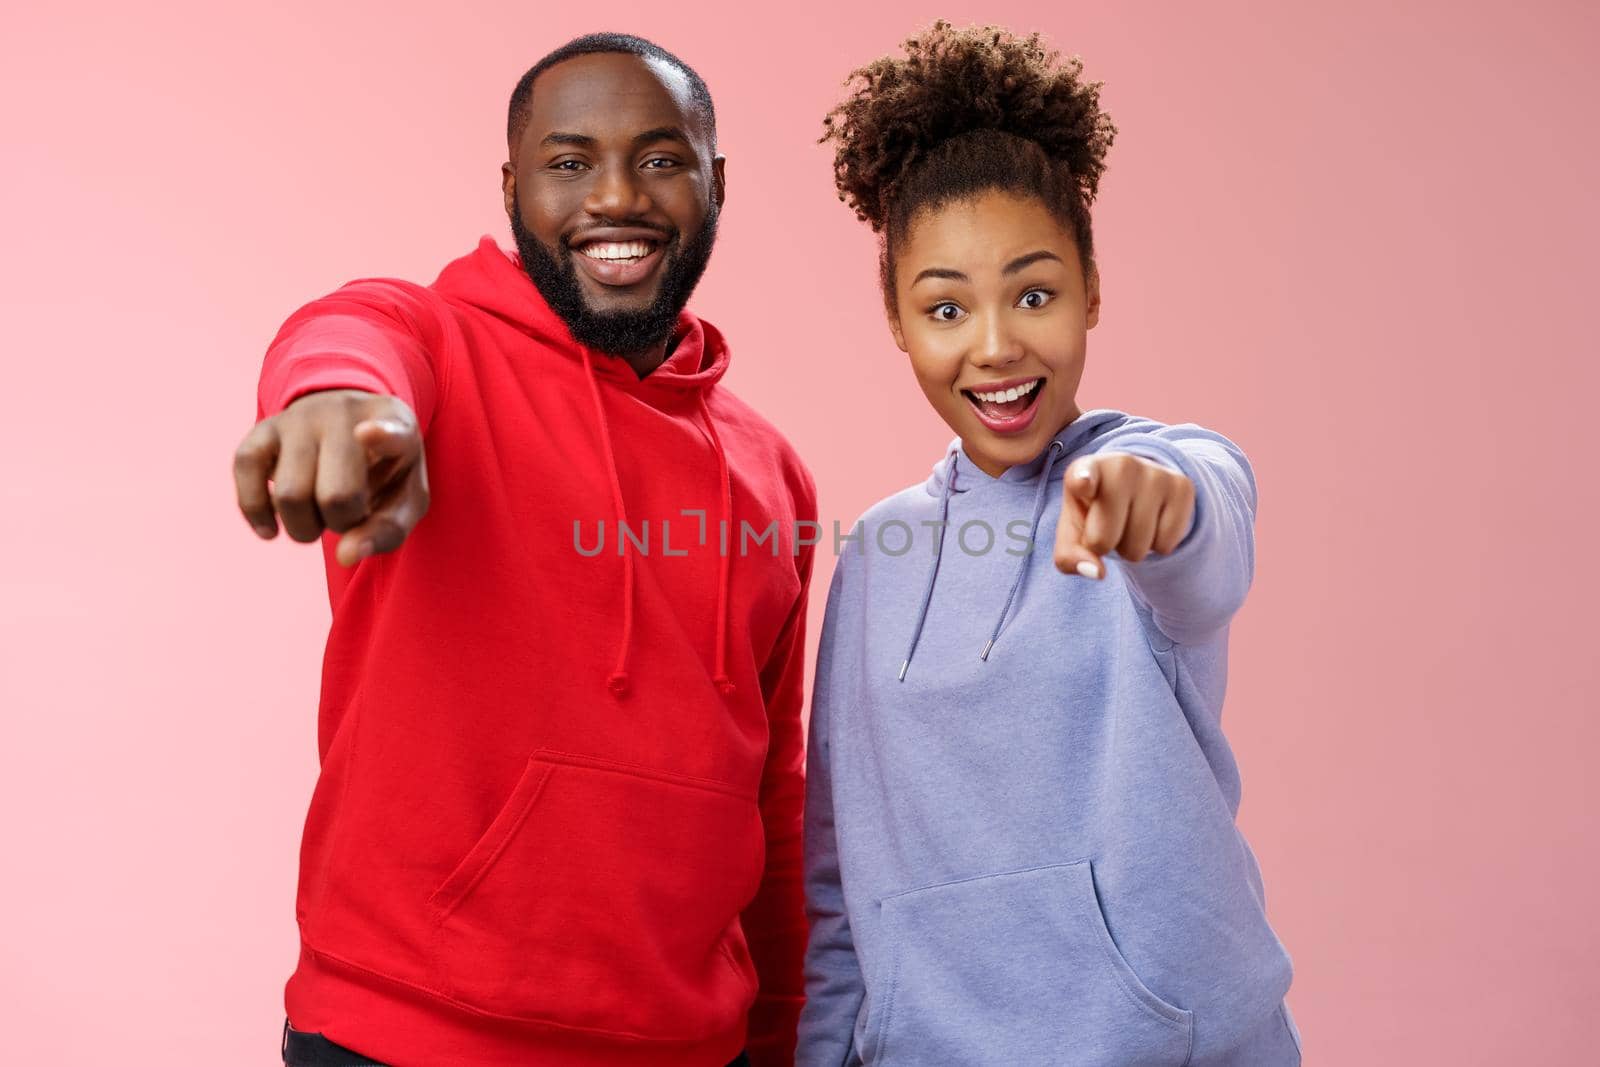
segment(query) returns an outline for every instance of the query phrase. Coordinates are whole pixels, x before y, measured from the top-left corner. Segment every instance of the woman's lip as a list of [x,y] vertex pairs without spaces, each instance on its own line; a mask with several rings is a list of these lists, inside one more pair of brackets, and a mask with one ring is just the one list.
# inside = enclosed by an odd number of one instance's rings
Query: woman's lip
[[1035,381],[1044,381],[1041,375],[1030,375],[992,382],[977,383],[963,388],[962,392],[997,392],[1025,385]]
[[654,272],[662,259],[661,245],[656,245],[644,256],[630,262],[601,260],[588,256],[580,250],[574,250],[573,255],[579,262],[580,268],[592,279],[602,285],[620,287],[637,284]]
[[[964,397],[981,423],[992,432],[1007,435],[1020,433],[1026,430],[1034,420],[1041,406],[1040,395],[1047,386],[1047,382],[1042,380],[1030,395],[1031,401],[1021,412],[1008,418],[998,418],[985,413],[978,403],[967,391],[962,391]],[[1035,379],[1027,378],[1019,380],[1018,385]]]

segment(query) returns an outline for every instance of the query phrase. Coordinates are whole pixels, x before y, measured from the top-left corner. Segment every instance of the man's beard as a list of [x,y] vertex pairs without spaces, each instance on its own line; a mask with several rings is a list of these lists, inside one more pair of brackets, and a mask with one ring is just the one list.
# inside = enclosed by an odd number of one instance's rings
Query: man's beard
[[[679,230],[660,246],[663,259],[656,297],[645,308],[602,312],[588,307],[573,259],[574,253],[563,240],[554,254],[523,225],[519,204],[515,203],[510,223],[525,273],[580,344],[598,352],[621,356],[646,351],[670,338],[677,319],[706,268],[716,236],[719,207],[713,200],[699,231],[685,243]],[[626,225],[628,220],[618,220],[618,225]]]

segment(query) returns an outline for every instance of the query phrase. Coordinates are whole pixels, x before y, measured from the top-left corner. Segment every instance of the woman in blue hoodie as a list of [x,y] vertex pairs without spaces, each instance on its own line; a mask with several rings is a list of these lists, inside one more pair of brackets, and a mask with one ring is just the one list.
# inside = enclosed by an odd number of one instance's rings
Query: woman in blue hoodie
[[1229,623],[1251,585],[1256,485],[1244,453],[1225,437],[1192,424],[1169,425],[1111,410],[1079,410],[1076,394],[1100,301],[1088,212],[1115,132],[1076,59],[1061,64],[1032,37],[939,24],[853,75],[860,83],[827,120],[841,198],[882,236],[882,283],[892,332],[926,397],[957,435],[926,480],[869,509],[837,562],[821,640],[810,734],[806,842],[810,927],[799,1067],[1033,1065],[1294,1067],[1300,1038],[1285,1005],[1291,962],[1267,920],[1260,869],[1236,825],[1240,779],[1221,725]]

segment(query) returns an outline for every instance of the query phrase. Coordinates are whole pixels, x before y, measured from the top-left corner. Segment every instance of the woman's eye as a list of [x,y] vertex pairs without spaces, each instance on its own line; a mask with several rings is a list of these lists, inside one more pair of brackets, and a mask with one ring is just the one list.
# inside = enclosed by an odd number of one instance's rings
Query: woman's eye
[[937,305],[931,309],[931,313],[936,320],[944,322],[950,322],[957,321],[963,313],[961,309],[953,303],[946,302]]
[[1033,289],[1023,294],[1019,301],[1019,306],[1029,309],[1037,309],[1046,305],[1053,295],[1048,290],[1040,289]]

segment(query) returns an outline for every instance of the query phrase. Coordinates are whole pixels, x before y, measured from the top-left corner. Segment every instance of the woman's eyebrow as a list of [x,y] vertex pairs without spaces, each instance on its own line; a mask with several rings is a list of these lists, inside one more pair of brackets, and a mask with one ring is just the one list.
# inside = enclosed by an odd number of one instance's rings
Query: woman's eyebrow
[[1048,250],[1041,249],[1018,257],[1009,262],[1002,270],[1002,275],[1011,275],[1036,262],[1044,260],[1051,260],[1062,263],[1061,257]]
[[[1036,262],[1048,260],[1060,263],[1064,262],[1060,256],[1048,250],[1041,249],[1018,257],[1006,264],[1002,270],[1003,275],[1008,276],[1016,273]],[[960,282],[970,282],[969,276],[963,272],[949,268],[931,267],[919,272],[913,280],[912,285],[929,278],[950,280]]]
[[923,280],[928,278],[945,279],[962,282],[970,281],[969,277],[964,273],[953,269],[933,267],[922,270],[917,274],[912,283],[914,285]]

